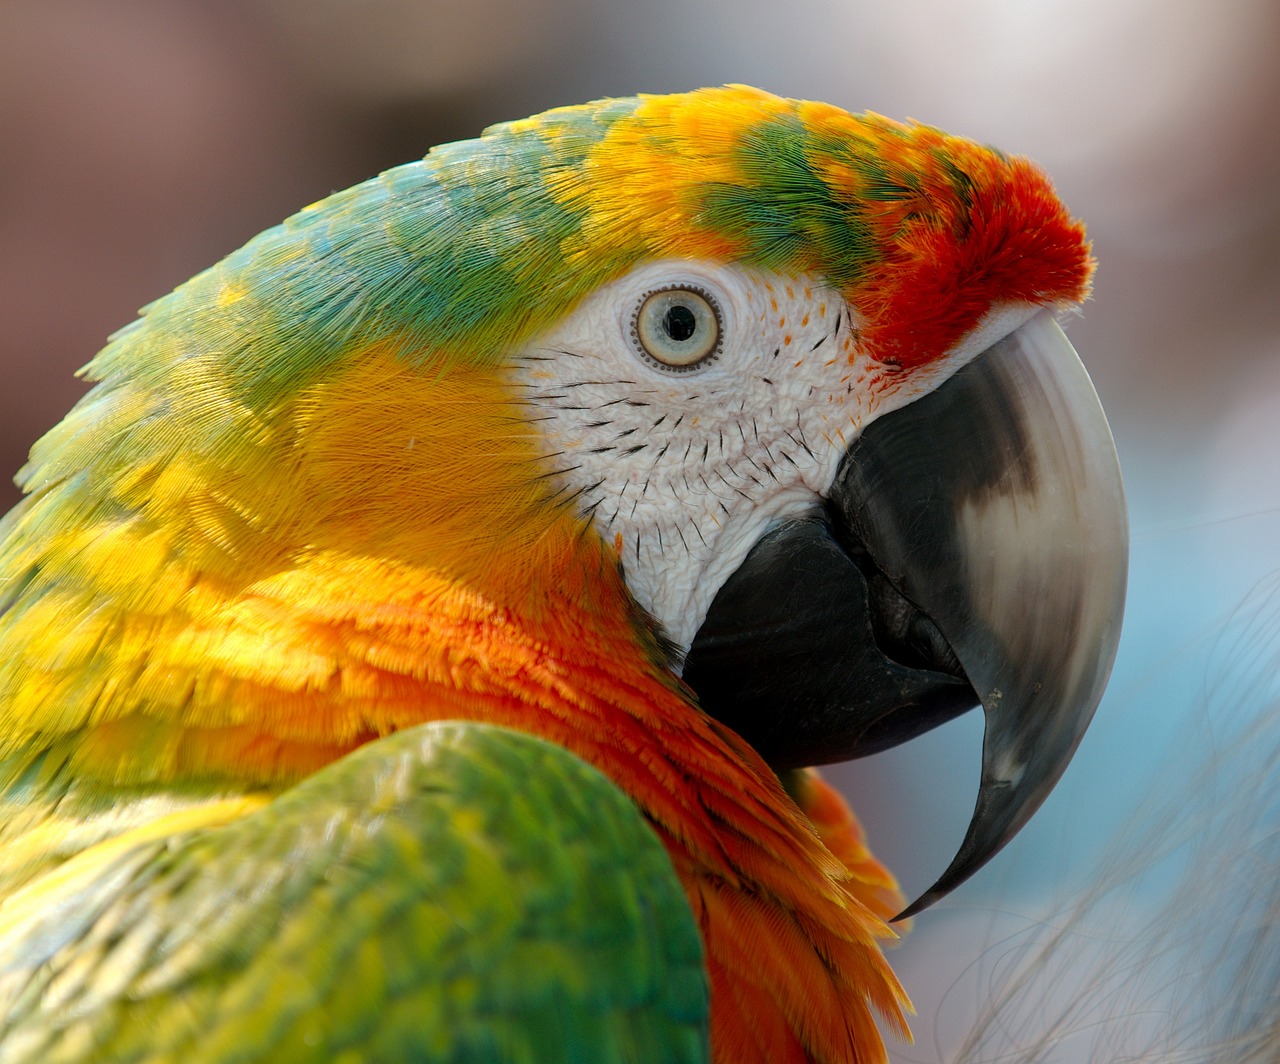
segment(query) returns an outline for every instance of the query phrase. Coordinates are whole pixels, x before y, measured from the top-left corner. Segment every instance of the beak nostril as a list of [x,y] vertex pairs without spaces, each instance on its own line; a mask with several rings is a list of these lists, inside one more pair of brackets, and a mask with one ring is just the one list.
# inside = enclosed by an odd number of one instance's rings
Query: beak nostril
[[872,587],[872,621],[881,647],[891,658],[908,667],[926,668],[964,679],[965,674],[955,653],[933,621],[902,597],[882,575],[876,579]]
[[900,593],[883,574],[876,572],[868,577],[869,614],[877,644],[887,657],[909,668],[927,669],[966,680],[965,674],[955,653],[933,621]]
[[956,654],[936,624],[900,591],[880,569],[852,529],[838,520],[838,515],[832,522],[833,533],[849,558],[860,571],[867,584],[868,615],[876,645],[887,658],[905,667],[942,673],[967,682],[967,678]]

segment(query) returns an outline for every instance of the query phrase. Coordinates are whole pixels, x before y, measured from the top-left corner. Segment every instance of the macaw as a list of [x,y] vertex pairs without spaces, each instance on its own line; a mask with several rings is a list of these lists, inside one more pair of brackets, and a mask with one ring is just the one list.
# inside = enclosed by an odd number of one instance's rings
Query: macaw
[[1027,821],[1067,765],[1104,688],[1118,637],[1127,554],[1123,494],[1110,432],[1087,375],[1055,319],[1087,297],[1093,261],[1084,233],[1033,163],[925,126],[734,87],[602,101],[500,125],[308,207],[148,307],[88,364],[91,391],[33,450],[0,540],[0,1061],[878,1061],[886,1057],[876,1019],[903,1035],[910,1004],[881,951],[904,900],[840,798],[810,767],[883,749],[981,703],[987,726],[978,803],[959,854],[909,916],[971,874]]

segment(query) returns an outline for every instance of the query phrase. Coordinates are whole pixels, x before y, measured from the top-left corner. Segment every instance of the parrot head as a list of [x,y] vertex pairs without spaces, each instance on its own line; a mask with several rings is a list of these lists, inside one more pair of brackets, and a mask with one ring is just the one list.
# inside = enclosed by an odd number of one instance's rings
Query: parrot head
[[[732,89],[643,101],[599,138],[580,168],[548,178],[558,200],[581,220],[558,252],[571,270],[626,258],[516,354],[523,399],[538,413],[557,488],[614,549],[632,594],[704,709],[737,730],[778,770],[862,756],[907,739],[981,702],[988,719],[979,802],[960,853],[913,913],[967,878],[1022,826],[1060,776],[1092,715],[1112,666],[1123,605],[1127,544],[1123,495],[1111,435],[1087,376],[1053,318],[1084,300],[1093,267],[1084,235],[1035,165],[925,127]],[[510,127],[557,144],[583,117],[572,108]]]
[[[1026,822],[1064,770],[1096,708],[1116,650],[1127,554],[1123,495],[1111,435],[1087,376],[1054,318],[1086,298],[1093,264],[1084,234],[1034,164],[934,129],[736,87],[599,102],[501,125],[307,208],[144,310],[86,368],[93,390],[34,450],[21,478],[29,497],[6,519],[0,551],[0,704],[5,715],[0,755],[10,785],[37,779],[58,795],[88,780],[103,788],[283,787],[368,741],[431,718],[478,718],[536,731],[602,766],[678,844],[724,857],[723,884],[794,852],[776,839],[748,858],[713,830],[730,821],[730,754],[779,798],[778,773],[879,751],[980,704],[987,721],[978,803],[960,851],[914,912],[970,876]],[[763,824],[765,800],[741,799],[751,825]],[[900,1000],[884,975],[883,1010]]]

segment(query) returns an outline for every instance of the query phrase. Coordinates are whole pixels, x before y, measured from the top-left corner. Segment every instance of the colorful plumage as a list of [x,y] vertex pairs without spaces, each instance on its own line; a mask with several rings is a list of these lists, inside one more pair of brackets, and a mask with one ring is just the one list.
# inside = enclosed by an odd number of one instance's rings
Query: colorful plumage
[[[928,128],[735,88],[600,102],[502,125],[311,206],[144,310],[86,368],[93,391],[34,448],[0,544],[0,1015],[0,1060],[697,1060],[709,1041],[718,1062],[883,1060],[873,1014],[901,1033],[908,1002],[880,952],[901,899],[836,795],[778,748],[740,736],[690,677],[702,664],[698,634],[720,590],[763,540],[827,507],[848,446],[1016,332],[1058,346],[1044,313],[1084,299],[1092,266],[1084,236],[1034,165]],[[1003,753],[1015,769],[1008,815],[970,848],[974,868],[1028,817],[1074,750],[1110,666],[1123,584],[1123,510],[1117,478],[1104,471],[1102,494],[1079,505],[1059,557],[1078,629],[1062,688],[1069,726],[1017,725]],[[1004,712],[941,613],[910,619],[913,634],[875,637],[997,721]],[[685,364],[646,347],[639,316],[665,291],[678,300],[653,319],[675,350],[712,328],[714,348]],[[1034,529],[1045,462],[1015,488],[992,487]],[[1111,451],[1070,470],[1069,487],[1115,465]],[[1053,599],[1018,579],[1009,588],[1052,613]],[[1021,408],[996,405],[972,416],[1014,423]],[[1095,566],[1088,545],[1102,537],[1120,544]],[[987,631],[982,606],[960,628]],[[929,643],[935,621],[955,655]]]

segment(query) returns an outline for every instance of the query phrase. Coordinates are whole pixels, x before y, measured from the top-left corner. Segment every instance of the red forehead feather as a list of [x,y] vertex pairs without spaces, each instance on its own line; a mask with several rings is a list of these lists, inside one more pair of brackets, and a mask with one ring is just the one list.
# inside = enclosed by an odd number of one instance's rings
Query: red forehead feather
[[953,176],[958,170],[967,180],[930,199],[932,211],[902,220],[891,254],[873,267],[854,297],[865,317],[864,341],[879,360],[909,368],[940,357],[978,323],[988,309],[1005,304],[1064,305],[1079,302],[1087,296],[1093,263],[1083,225],[1070,216],[1044,173],[1026,158],[1002,156],[988,149],[941,134]]

